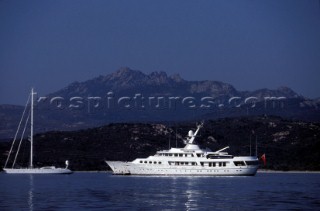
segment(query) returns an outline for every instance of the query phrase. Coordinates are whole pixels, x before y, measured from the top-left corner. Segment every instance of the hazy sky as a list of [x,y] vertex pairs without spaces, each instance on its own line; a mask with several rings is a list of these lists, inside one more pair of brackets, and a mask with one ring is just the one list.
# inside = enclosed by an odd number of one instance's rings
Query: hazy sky
[[320,97],[320,10],[319,0],[272,0],[264,1],[256,0],[208,1],[182,0],[178,1],[170,0],[135,0],[50,0],[0,0],[0,103],[24,104],[31,86],[35,87],[42,96],[64,87],[74,81],[83,81],[101,75],[105,75],[125,66],[148,73],[155,71],[165,71],[169,74],[178,73],[187,80],[217,80],[233,84],[237,90],[252,90],[260,88],[276,88],[280,86],[288,86],[300,94],[311,98]]

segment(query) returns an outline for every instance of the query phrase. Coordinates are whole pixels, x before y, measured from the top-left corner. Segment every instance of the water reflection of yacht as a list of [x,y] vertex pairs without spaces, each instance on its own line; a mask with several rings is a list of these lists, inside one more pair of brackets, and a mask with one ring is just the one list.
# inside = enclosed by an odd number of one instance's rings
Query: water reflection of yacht
[[28,201],[29,211],[33,211],[34,209],[34,205],[33,201],[34,195],[34,185],[33,178],[33,174],[28,175],[30,176],[30,188],[28,192]]
[[211,151],[209,148],[201,149],[194,141],[199,131],[203,124],[199,124],[194,134],[192,130],[189,131],[185,148],[172,148],[168,150],[159,151],[154,155],[147,158],[138,158],[131,162],[111,161],[106,161],[112,170],[114,174],[131,175],[195,175],[218,176],[252,176],[256,174],[260,162],[256,156],[236,156],[230,155],[226,152],[223,152],[230,147],[228,147],[215,151]]

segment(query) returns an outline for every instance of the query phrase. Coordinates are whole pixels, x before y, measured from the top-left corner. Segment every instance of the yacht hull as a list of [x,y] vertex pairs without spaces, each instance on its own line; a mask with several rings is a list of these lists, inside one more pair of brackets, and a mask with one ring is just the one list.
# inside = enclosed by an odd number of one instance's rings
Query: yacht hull
[[250,166],[232,167],[228,168],[224,167],[215,167],[189,166],[179,167],[166,165],[162,166],[152,167],[154,166],[147,166],[130,162],[110,161],[105,161],[109,165],[113,172],[113,174],[120,175],[174,175],[197,176],[253,176],[257,173],[258,165],[254,166]]

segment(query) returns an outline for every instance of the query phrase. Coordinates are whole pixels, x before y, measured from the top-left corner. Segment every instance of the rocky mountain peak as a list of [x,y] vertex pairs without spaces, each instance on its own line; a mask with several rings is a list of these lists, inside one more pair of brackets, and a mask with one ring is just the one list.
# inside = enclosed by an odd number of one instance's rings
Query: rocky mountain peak
[[174,81],[179,83],[180,82],[186,81],[178,74],[174,74],[169,77]]
[[290,88],[288,87],[282,86],[278,88],[277,87],[277,91],[284,95],[288,97],[298,97],[299,95]]
[[150,79],[149,83],[158,84],[163,84],[168,83],[170,82],[170,78],[168,78],[167,73],[162,71],[158,72],[153,72],[150,74],[149,75],[149,81]]
[[133,70],[127,67],[122,67],[115,72],[109,75],[111,80],[114,79],[124,79],[122,80],[129,79],[137,79],[145,77],[146,75],[140,71],[136,70]]

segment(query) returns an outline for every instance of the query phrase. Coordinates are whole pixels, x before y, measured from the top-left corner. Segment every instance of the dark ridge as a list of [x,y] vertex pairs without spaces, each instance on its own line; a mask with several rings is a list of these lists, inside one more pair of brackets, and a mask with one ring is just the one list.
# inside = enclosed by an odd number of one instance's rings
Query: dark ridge
[[[195,122],[186,122],[178,124],[171,123],[163,124],[125,123],[109,124],[105,126],[94,128],[70,132],[49,132],[36,134],[34,144],[35,151],[34,164],[40,166],[49,165],[64,166],[64,160],[69,159],[72,170],[108,170],[104,160],[108,160],[131,161],[136,158],[146,157],[155,154],[156,151],[169,148],[169,139],[172,147],[183,147],[183,140],[186,136],[188,131],[196,128]],[[204,148],[208,147],[213,150],[217,150],[226,146],[230,146],[229,153],[235,155],[249,155],[250,151],[250,138],[252,145],[252,155],[255,151],[255,143],[256,137],[258,144],[258,157],[265,153],[267,158],[267,165],[261,168],[276,170],[301,170],[320,171],[320,124],[300,121],[292,121],[284,119],[280,117],[269,117],[261,116],[259,117],[237,118],[227,118],[216,120],[207,120],[196,141]],[[28,166],[28,156],[29,144],[26,140],[22,146],[21,152],[23,156],[18,159],[18,165],[23,166]],[[0,142],[0,162],[3,167],[10,146],[10,142]]]

